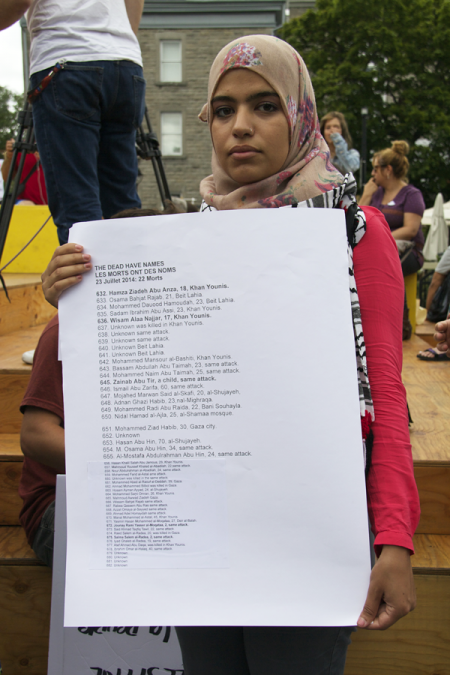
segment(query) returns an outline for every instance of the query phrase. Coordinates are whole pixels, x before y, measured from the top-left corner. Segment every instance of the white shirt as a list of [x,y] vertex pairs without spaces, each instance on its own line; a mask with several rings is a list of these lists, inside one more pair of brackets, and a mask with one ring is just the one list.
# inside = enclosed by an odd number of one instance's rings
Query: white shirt
[[30,74],[52,67],[62,59],[78,62],[106,60],[130,60],[142,66],[142,59],[138,41],[132,30],[127,14],[124,0],[34,0],[27,14],[27,24],[31,37],[30,62]]

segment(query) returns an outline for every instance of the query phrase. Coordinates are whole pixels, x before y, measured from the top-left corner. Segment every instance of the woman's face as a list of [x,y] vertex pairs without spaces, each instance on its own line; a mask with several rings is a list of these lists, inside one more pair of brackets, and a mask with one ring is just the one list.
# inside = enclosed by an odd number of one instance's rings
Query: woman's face
[[266,80],[254,72],[246,69],[235,69],[227,72],[220,81],[212,100],[213,119],[211,129],[213,145],[220,165],[229,177],[242,186],[261,180],[279,172],[285,163],[289,150],[289,127],[279,97]]
[[390,166],[386,167],[381,165],[379,157],[376,154],[373,159],[373,167],[371,175],[374,181],[378,187],[386,188],[389,182],[389,177],[391,170]]
[[324,137],[328,145],[332,144],[331,138],[331,134],[338,133],[342,135],[342,129],[341,124],[338,118],[332,118],[325,123],[324,132]]

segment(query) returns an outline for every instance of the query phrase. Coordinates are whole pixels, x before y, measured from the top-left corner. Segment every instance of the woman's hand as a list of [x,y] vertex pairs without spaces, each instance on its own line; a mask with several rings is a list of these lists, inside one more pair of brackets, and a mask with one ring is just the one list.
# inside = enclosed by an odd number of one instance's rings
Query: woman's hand
[[378,188],[378,186],[372,177],[371,177],[364,187],[363,193],[359,201],[359,205],[370,205],[373,195]]
[[439,322],[435,325],[435,329],[434,338],[438,344],[439,351],[446,351],[448,357],[450,358],[450,313],[446,320]]
[[357,623],[358,627],[373,630],[385,630],[416,607],[416,597],[409,550],[398,546],[385,545],[372,571],[365,605]]
[[82,254],[83,248],[80,244],[68,243],[56,249],[50,262],[42,275],[42,287],[46,300],[52,305],[57,308],[60,295],[65,290],[70,287],[79,283],[82,279],[83,274],[92,269],[91,256],[87,254]]

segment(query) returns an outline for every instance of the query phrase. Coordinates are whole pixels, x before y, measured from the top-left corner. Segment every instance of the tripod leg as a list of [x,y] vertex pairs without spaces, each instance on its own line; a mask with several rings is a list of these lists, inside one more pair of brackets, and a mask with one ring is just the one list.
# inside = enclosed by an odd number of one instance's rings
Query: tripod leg
[[[19,121],[20,125],[14,149],[11,165],[5,187],[4,197],[0,209],[0,260],[2,256],[14,205],[16,201],[21,177],[26,156],[26,152],[31,151],[34,145],[34,134],[31,111],[28,102],[24,111],[19,112]],[[18,153],[22,152],[16,176],[15,183],[13,179]],[[26,130],[26,141],[23,141],[23,136]]]

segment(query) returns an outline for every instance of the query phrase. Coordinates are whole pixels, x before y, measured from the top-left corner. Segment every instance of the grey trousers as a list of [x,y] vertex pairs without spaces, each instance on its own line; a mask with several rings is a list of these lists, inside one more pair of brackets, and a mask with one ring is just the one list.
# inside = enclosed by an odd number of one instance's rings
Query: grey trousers
[[53,562],[54,530],[55,528],[55,500],[49,506],[42,517],[41,522],[34,538],[32,547],[38,558],[48,566],[52,568]]
[[351,627],[176,627],[182,653],[185,675],[343,675],[347,650],[351,641],[350,637],[355,628]]

